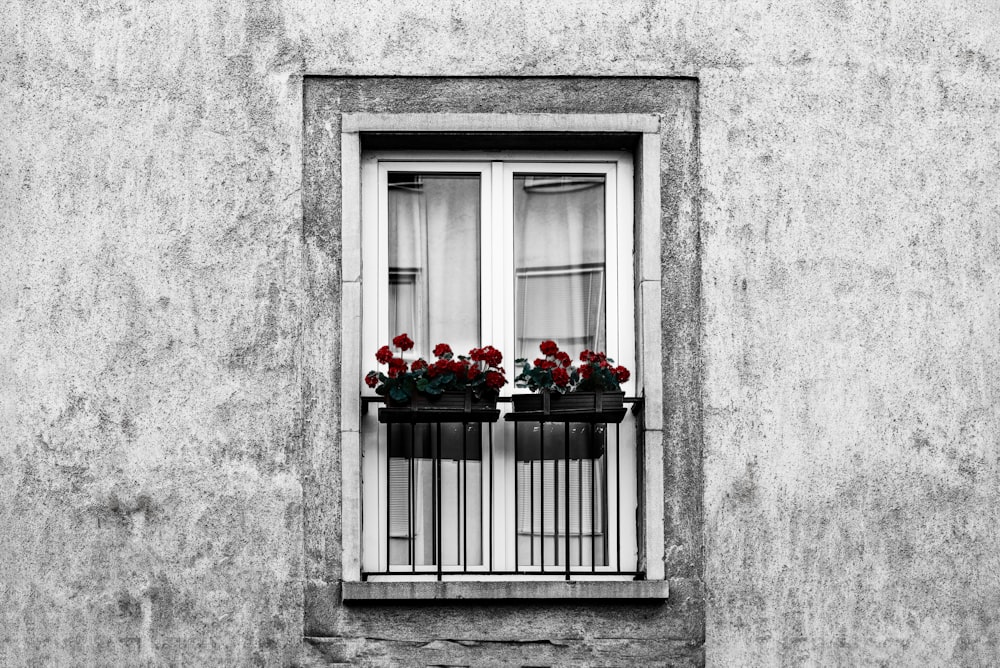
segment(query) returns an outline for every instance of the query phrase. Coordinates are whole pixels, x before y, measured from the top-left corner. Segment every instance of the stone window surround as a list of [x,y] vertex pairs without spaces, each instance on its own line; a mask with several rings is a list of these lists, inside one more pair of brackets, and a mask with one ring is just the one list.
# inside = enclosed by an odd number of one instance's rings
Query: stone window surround
[[[663,408],[664,384],[672,379],[671,366],[657,351],[669,353],[677,344],[666,339],[678,332],[662,319],[661,304],[674,302],[663,280],[666,271],[660,242],[665,230],[680,230],[685,236],[671,248],[667,237],[666,260],[680,256],[682,272],[698,269],[693,104],[666,105],[663,113],[339,113],[340,127],[326,122],[323,141],[335,141],[339,130],[339,174],[327,173],[341,178],[340,211],[310,210],[309,196],[304,197],[307,246],[311,213],[316,220],[341,212],[340,304],[341,310],[339,430],[320,429],[330,436],[339,435],[340,493],[340,545],[325,543],[325,575],[317,582],[314,570],[306,591],[307,628],[333,601],[328,587],[343,583],[337,599],[352,601],[428,599],[664,599],[668,593],[665,566],[675,566],[670,572],[686,579],[698,566],[679,565],[677,551],[664,540],[664,527],[675,527],[678,507],[700,507],[700,498],[678,503],[674,489],[665,489],[665,469],[676,456],[663,452],[671,411]],[[361,379],[360,338],[360,154],[363,133],[537,133],[626,134],[636,137],[635,158],[637,346],[641,359],[656,361],[639,367],[646,400],[641,479],[640,566],[647,573],[647,581],[611,582],[360,582],[359,431],[360,396],[353,390]],[[697,315],[687,314],[681,327],[687,337],[680,366],[688,369],[676,375],[692,379],[682,390],[696,410],[699,405],[694,356],[683,354],[696,348]],[[308,493],[310,473],[315,476],[317,467],[333,474],[330,465],[316,467],[315,460],[306,466],[307,561],[309,557],[310,508],[335,501],[336,494],[327,493],[317,500]],[[660,186],[667,181],[667,166],[674,158],[681,165],[672,176],[683,176],[682,192],[669,203]],[[700,428],[694,426],[673,440],[698,446],[682,456],[693,462],[700,457]],[[317,431],[303,424],[304,453],[307,457],[323,445],[309,434]],[[304,185],[316,189],[317,169],[310,170],[309,140],[307,136]],[[700,466],[688,465],[694,474],[683,480],[683,491],[700,490]],[[691,519],[681,540],[699,549],[692,537],[701,517]],[[304,422],[309,423],[309,396],[304,385]],[[698,292],[689,285],[679,289],[681,300]],[[667,95],[674,102],[690,102],[695,95]],[[681,80],[680,89],[695,91],[694,82]],[[690,407],[685,407],[680,422],[690,421]],[[665,143],[664,161],[660,161],[661,143]],[[336,535],[326,528],[324,541]],[[310,94],[306,85],[307,120]]]

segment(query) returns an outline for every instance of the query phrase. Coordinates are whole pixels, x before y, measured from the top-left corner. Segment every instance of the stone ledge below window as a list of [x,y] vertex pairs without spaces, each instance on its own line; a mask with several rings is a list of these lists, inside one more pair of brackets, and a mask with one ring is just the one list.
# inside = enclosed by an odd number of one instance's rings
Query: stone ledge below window
[[428,581],[412,582],[342,582],[342,597],[345,602],[413,601],[426,600],[633,600],[666,601],[669,594],[669,585],[667,581],[515,581],[486,582],[482,581],[456,581],[444,582]]

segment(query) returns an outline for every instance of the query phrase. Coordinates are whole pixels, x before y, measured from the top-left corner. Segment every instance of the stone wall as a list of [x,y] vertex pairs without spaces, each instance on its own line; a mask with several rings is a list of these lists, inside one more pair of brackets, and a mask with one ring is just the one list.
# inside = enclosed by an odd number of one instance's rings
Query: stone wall
[[[539,610],[548,637],[518,643],[513,611],[468,609],[462,638],[431,619],[422,638],[394,635],[398,620],[425,613],[405,608],[339,613],[338,637],[302,648],[304,549],[301,443],[304,388],[300,375],[308,253],[302,238],[302,76],[308,74],[689,76],[698,78],[701,215],[706,657],[713,664],[988,663],[1000,652],[998,490],[1000,319],[1000,140],[994,127],[1000,106],[1000,11],[992,1],[892,3],[796,1],[767,8],[753,0],[601,3],[423,2],[59,2],[14,0],[0,7],[0,305],[0,663],[7,665],[148,664],[265,665],[351,660],[436,663],[458,656],[498,656],[514,663],[614,663],[660,651],[666,664],[701,661],[700,624],[642,607]],[[334,308],[311,325],[337,330]],[[615,638],[598,635],[605,620],[617,620]]]

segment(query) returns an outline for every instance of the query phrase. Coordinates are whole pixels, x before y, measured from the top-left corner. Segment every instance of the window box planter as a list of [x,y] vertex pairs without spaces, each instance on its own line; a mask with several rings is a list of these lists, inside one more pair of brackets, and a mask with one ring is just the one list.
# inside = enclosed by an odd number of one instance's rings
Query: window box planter
[[624,391],[578,391],[565,394],[552,393],[544,390],[538,393],[526,394],[516,394],[512,396],[513,412],[507,415],[506,419],[512,421],[547,421],[620,423],[624,418],[626,411],[624,407]]
[[379,421],[383,423],[480,422],[485,423],[493,423],[499,419],[499,412],[496,408],[496,393],[486,393],[478,397],[469,389],[465,391],[448,391],[436,396],[420,394],[414,395],[408,402],[400,403],[388,400],[387,405],[379,409]]

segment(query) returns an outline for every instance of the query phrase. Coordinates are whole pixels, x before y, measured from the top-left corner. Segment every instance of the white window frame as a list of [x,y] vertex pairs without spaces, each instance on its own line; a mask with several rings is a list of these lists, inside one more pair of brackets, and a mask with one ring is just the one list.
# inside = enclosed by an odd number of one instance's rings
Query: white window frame
[[[638,535],[639,566],[648,580],[663,580],[663,534],[662,423],[662,370],[660,358],[659,120],[655,115],[637,114],[578,115],[530,114],[344,114],[342,123],[343,245],[342,313],[343,323],[341,462],[342,478],[342,577],[345,582],[361,581],[361,391],[361,382],[369,338],[369,321],[360,317],[370,306],[364,303],[362,284],[366,250],[361,191],[361,132],[424,132],[441,130],[479,132],[539,131],[550,132],[624,132],[640,134],[634,192],[637,199],[634,230],[615,228],[626,234],[635,247],[634,270],[635,326],[619,339],[631,353],[618,353],[621,362],[633,358],[633,393],[641,393],[645,401],[645,431],[639,448],[643,469]],[[484,343],[503,340],[503,351],[513,351],[513,340],[488,337],[487,312],[483,312]],[[576,152],[567,161],[587,160],[588,154]],[[505,290],[513,312],[513,284]],[[553,153],[536,155],[550,165]],[[495,168],[492,182],[482,187],[498,187]],[[488,276],[485,261],[491,254],[483,253],[483,273]],[[608,327],[622,320],[608,316]],[[503,225],[502,232],[512,234],[512,225]],[[447,159],[449,155],[435,152],[436,158]],[[520,151],[515,159],[531,157]],[[609,351],[614,348],[609,334]]]
[[[482,222],[480,227],[481,345],[494,344],[504,351],[515,351],[517,337],[511,325],[515,309],[513,178],[518,174],[586,174],[605,178],[605,213],[606,348],[620,364],[634,370],[634,313],[632,289],[633,226],[632,155],[625,152],[536,152],[514,151],[490,152],[488,158],[481,152],[407,151],[379,151],[362,154],[362,172],[363,322],[363,352],[370,356],[396,333],[389,330],[388,204],[388,174],[394,172],[479,174]],[[385,551],[389,512],[384,502],[389,466],[384,427],[378,424],[373,411],[363,419],[361,438],[363,455],[362,564],[364,572],[392,572],[417,580],[421,573],[436,573],[437,567],[391,566]],[[495,570],[531,572],[541,571],[541,566],[514,566],[515,550],[510,536],[518,537],[512,492],[515,474],[511,425],[502,421],[493,427],[495,461],[489,462],[482,474],[495,480],[492,505],[486,485],[482,486],[481,508],[493,507],[493,522],[483,521],[482,526],[493,526],[492,542],[484,530],[482,548],[492,545]],[[606,573],[637,570],[636,522],[623,521],[636,498],[634,419],[630,415],[622,429],[621,460],[609,461],[607,498],[620,499],[624,505],[608,516],[607,535],[614,535],[620,545],[621,562],[594,568],[601,577],[627,578]],[[363,396],[376,397],[375,391],[358,382]],[[635,381],[622,384],[626,395],[634,395]],[[513,359],[507,359],[508,381],[515,375]],[[486,557],[482,567],[467,566],[470,573],[486,572]],[[629,282],[629,289],[619,290],[619,282]],[[575,578],[596,577],[580,572]],[[509,384],[502,393],[509,396],[512,389]],[[393,576],[375,575],[373,580]]]

